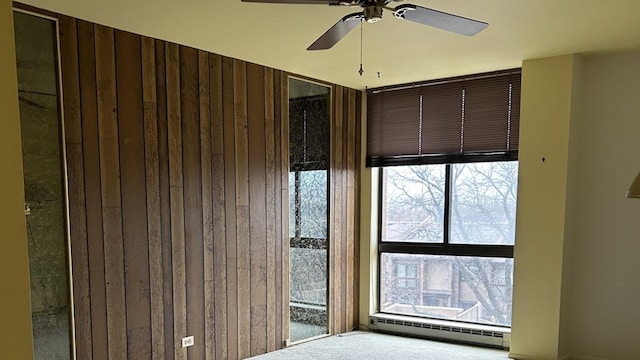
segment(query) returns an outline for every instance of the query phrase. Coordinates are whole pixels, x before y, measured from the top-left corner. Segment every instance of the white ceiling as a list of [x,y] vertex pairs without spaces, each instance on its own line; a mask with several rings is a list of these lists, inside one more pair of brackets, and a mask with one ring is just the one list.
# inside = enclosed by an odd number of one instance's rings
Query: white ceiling
[[382,22],[363,25],[363,77],[358,74],[360,59],[360,27],[357,28],[330,50],[308,52],[305,48],[343,16],[360,10],[356,8],[308,5],[245,3],[235,0],[25,0],[26,4],[125,30],[187,45],[224,55],[359,89],[517,67],[521,66],[522,60],[572,53],[598,53],[640,48],[640,0],[410,0],[406,2],[488,22],[489,27],[473,37],[462,36],[411,22],[396,19],[388,10],[384,12]]

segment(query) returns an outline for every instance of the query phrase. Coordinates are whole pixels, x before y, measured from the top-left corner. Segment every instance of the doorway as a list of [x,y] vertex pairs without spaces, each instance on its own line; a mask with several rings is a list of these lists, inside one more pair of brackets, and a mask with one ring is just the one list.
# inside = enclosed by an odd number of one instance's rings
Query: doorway
[[295,78],[289,78],[289,142],[290,156],[289,179],[289,229],[290,263],[289,273],[290,305],[290,342],[297,342],[328,334],[328,253],[330,241],[328,228],[329,220],[328,196],[329,192],[330,96],[331,88]]
[[25,196],[24,208],[27,228],[31,292],[31,303],[35,359],[73,359],[73,349],[72,300],[71,302],[67,206],[67,197],[59,82],[57,24],[55,20],[15,9],[14,16],[22,148]]

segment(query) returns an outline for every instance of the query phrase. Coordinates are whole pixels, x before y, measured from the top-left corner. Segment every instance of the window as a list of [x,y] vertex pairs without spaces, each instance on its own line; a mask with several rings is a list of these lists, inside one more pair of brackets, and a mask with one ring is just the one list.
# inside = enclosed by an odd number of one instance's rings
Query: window
[[417,269],[417,264],[413,264],[404,262],[400,262],[396,264],[395,282],[396,280],[396,289],[408,289],[413,290],[417,289],[418,280]]
[[518,162],[514,161],[476,163],[399,166],[382,169],[380,259],[380,312],[497,325],[510,326],[511,320],[513,265],[513,248],[515,236],[515,217]]
[[380,167],[379,308],[380,312],[468,322],[510,326],[511,315],[517,174],[521,69],[507,70],[368,90],[367,107],[367,167]]

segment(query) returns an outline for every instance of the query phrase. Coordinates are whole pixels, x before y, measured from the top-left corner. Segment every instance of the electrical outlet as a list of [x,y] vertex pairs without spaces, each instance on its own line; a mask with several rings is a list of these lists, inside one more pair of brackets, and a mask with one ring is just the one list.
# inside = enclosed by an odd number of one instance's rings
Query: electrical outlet
[[182,347],[184,348],[189,347],[194,345],[194,336],[190,336],[186,337],[183,337],[182,340]]

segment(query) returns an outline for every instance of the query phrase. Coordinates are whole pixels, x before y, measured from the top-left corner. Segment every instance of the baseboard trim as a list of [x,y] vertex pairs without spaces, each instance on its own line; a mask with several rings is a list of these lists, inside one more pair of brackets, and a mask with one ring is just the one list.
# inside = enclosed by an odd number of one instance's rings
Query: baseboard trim
[[588,356],[572,354],[570,354],[561,358],[560,360],[608,360],[604,358],[603,358]]
[[541,356],[529,355],[521,354],[510,352],[509,351],[508,357],[512,359],[521,360],[545,360],[539,357]]
[[[560,360],[606,360],[608,359],[595,357],[580,355],[572,354],[568,354],[557,359]],[[543,360],[538,356],[521,354],[510,352],[508,355],[509,358],[519,360]]]

